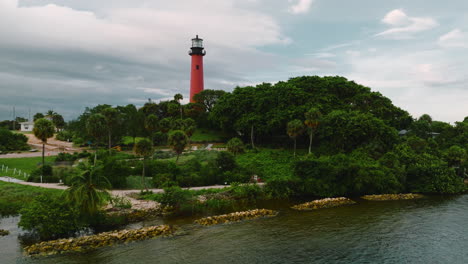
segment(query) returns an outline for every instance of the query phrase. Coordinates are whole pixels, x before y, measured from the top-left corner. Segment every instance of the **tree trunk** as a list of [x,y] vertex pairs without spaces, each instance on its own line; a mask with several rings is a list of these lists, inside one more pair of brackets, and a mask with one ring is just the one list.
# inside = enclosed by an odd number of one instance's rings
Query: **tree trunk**
[[176,164],[178,163],[179,157],[179,155],[181,154],[177,153]]
[[111,140],[111,131],[109,131],[108,136],[108,141],[109,155],[111,155],[111,145],[112,147]]
[[255,126],[251,125],[251,141],[252,149],[255,149],[254,140],[254,127]]
[[144,187],[146,189],[145,173],[145,167],[146,163],[145,160],[147,159],[143,158],[143,164],[142,177],[141,181],[142,191]]
[[296,157],[296,138],[294,138],[294,157]]
[[310,135],[309,148],[308,153],[311,154],[311,150],[313,137],[313,131],[310,131]]
[[180,106],[180,117],[182,120],[183,117],[182,106]]
[[42,180],[44,175],[44,171],[45,157],[45,142],[43,142],[42,155],[42,169],[41,182],[42,184]]
[[97,146],[95,143],[95,149],[94,162],[94,166],[96,166],[97,158]]

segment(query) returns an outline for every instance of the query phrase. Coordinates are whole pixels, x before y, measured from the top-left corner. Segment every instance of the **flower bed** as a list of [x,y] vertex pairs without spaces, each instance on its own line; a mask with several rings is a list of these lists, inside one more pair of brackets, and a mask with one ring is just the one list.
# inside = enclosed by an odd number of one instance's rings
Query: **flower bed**
[[335,207],[344,205],[355,204],[356,202],[344,197],[340,197],[336,198],[327,198],[313,201],[293,206],[292,205],[292,209],[301,210],[313,210],[327,208]]
[[28,255],[51,255],[68,252],[78,252],[102,247],[120,243],[124,243],[134,241],[144,240],[156,237],[171,235],[175,232],[175,228],[167,225],[162,225],[158,226],[154,226],[137,229],[107,232],[94,235],[75,238],[54,240],[39,243],[23,248]]
[[401,200],[406,200],[423,198],[424,196],[420,194],[415,194],[410,193],[406,194],[392,194],[372,195],[366,195],[361,197],[362,199],[374,201],[382,201]]
[[206,226],[221,224],[232,222],[236,222],[246,220],[254,219],[263,217],[267,217],[276,216],[277,212],[272,210],[266,209],[256,209],[247,211],[240,212],[236,212],[228,214],[221,215],[208,217],[199,219],[194,222]]

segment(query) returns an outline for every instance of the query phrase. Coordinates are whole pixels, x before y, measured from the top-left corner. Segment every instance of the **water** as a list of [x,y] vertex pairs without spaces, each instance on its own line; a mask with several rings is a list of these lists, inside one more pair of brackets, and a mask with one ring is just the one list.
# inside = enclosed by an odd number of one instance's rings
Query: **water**
[[[192,219],[181,219],[165,220],[180,225],[181,231],[177,236],[157,239],[99,249],[85,254],[71,254],[48,257],[30,258],[23,256],[16,237],[18,230],[15,226],[16,218],[3,219],[0,228],[12,229],[12,235],[0,239],[0,263],[468,263],[468,195],[448,197],[432,197],[427,199],[408,201],[374,202],[360,201],[358,205],[308,212],[297,212],[282,206],[270,205],[266,207],[279,207],[280,213],[277,217],[210,227],[202,227],[191,224]],[[161,224],[161,220],[142,224]]]

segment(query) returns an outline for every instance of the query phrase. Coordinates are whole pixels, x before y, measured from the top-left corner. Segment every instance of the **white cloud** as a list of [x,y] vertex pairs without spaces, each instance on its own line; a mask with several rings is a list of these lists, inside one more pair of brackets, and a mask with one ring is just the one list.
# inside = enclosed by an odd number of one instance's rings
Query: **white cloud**
[[[294,1],[295,3],[290,6],[289,8],[289,12],[293,14],[298,14],[307,13],[310,9],[314,1],[315,0],[296,0],[298,1]],[[294,0],[288,0],[290,2],[294,2],[293,1]]]
[[441,36],[438,41],[438,44],[443,47],[450,48],[468,48],[468,35],[460,30],[461,29],[454,29],[446,34]]
[[377,34],[374,36],[380,36],[388,38],[399,39],[410,38],[416,33],[426,31],[438,26],[438,22],[434,19],[429,17],[411,17],[407,15],[404,11],[400,9],[396,9],[387,13],[385,17],[382,19],[382,23],[391,26],[391,28]]
[[348,56],[345,62],[350,68],[341,73],[348,78],[380,92],[391,99],[394,104],[408,111],[416,117],[428,112],[435,119],[453,122],[462,120],[466,115],[466,101],[468,97],[468,91],[465,86],[467,79],[463,68],[459,67],[459,63],[448,57],[444,50],[430,50],[424,51],[391,49],[379,51],[378,53],[368,53],[362,52],[359,57]]

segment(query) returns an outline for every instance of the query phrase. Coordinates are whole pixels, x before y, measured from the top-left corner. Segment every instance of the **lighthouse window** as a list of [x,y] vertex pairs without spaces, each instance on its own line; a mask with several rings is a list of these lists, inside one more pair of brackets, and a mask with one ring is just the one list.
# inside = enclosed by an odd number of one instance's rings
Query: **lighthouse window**
[[196,69],[199,70],[199,65],[196,65]]

